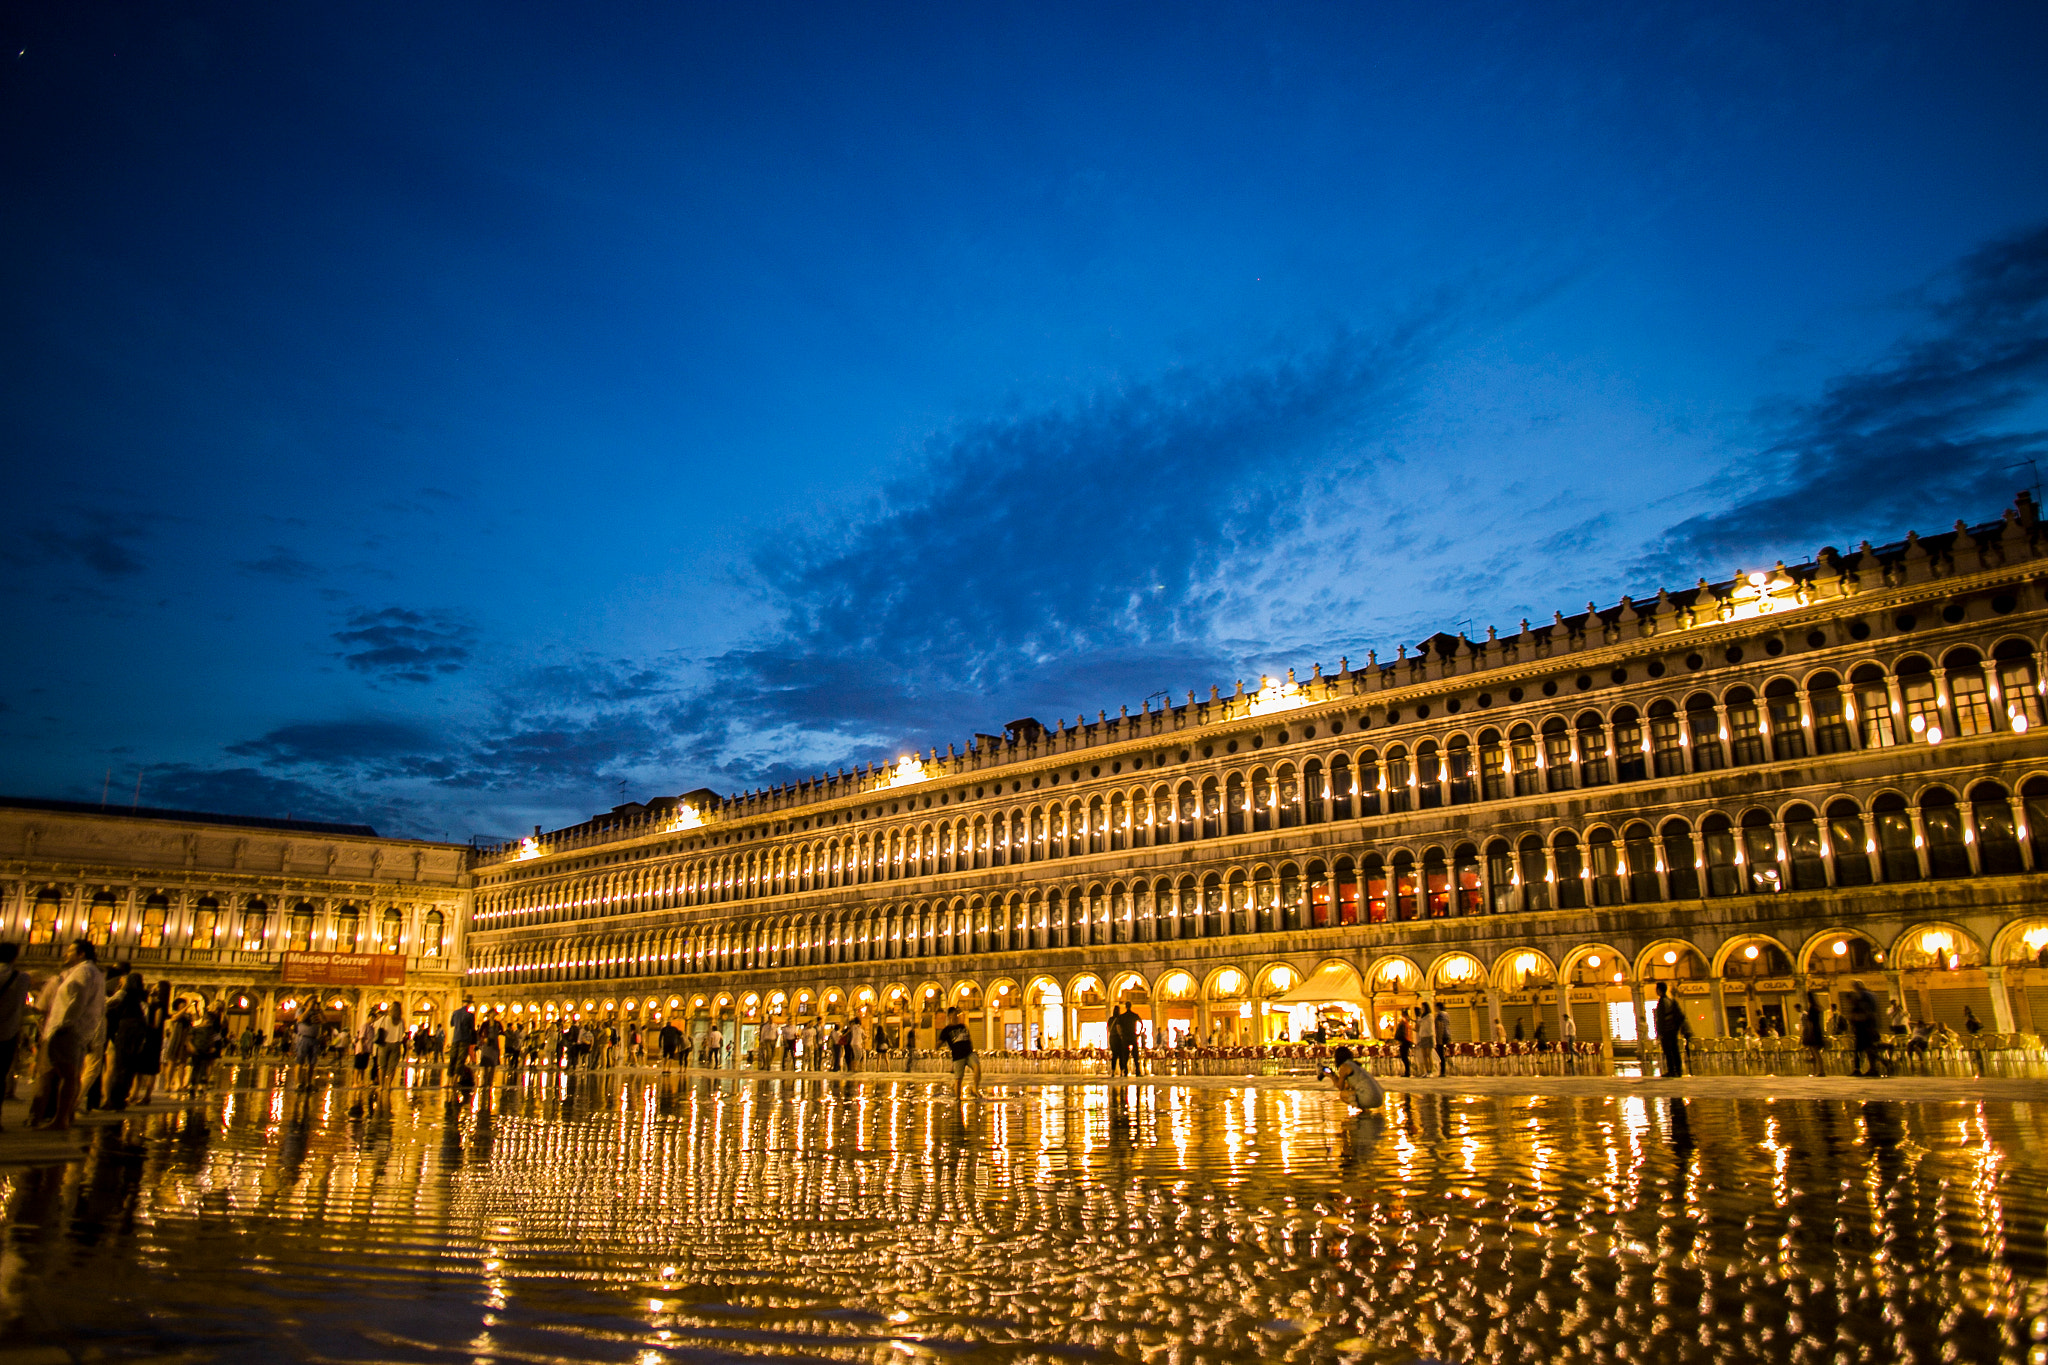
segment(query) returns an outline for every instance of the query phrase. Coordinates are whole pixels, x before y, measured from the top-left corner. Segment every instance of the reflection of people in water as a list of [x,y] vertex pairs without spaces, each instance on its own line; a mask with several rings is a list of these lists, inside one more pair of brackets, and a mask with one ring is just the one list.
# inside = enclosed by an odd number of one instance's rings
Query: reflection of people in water
[[1373,1110],[1359,1113],[1340,1128],[1340,1164],[1347,1165],[1364,1159],[1369,1156],[1387,1125],[1382,1111]]
[[1688,1104],[1682,1099],[1674,1096],[1667,1101],[1671,1141],[1674,1150],[1682,1154],[1690,1152],[1695,1145],[1690,1129]]

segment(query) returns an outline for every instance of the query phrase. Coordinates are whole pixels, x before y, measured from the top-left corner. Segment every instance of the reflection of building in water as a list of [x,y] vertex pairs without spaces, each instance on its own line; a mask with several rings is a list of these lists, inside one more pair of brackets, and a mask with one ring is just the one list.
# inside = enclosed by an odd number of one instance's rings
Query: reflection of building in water
[[72,938],[91,938],[105,963],[128,961],[152,981],[169,978],[181,998],[225,1003],[239,1020],[268,1021],[286,1004],[316,999],[346,1015],[368,1002],[401,1002],[415,1018],[444,1017],[459,977],[469,906],[468,847],[380,837],[368,826],[167,811],[108,809],[85,803],[0,799],[0,936],[25,944],[23,964],[32,970],[55,961]]
[[1246,1044],[1348,1009],[1383,1030],[1400,1007],[1444,1002],[1457,1036],[1558,1028],[1568,1007],[1583,1038],[1632,1037],[1655,982],[1670,984],[1703,1034],[1789,1017],[1803,990],[1843,991],[1850,979],[1954,1026],[1968,1004],[1993,1032],[2048,1027],[2048,925],[2036,866],[2048,869],[2048,754],[2038,657],[2048,626],[2043,533],[2025,496],[2001,521],[1647,597],[1478,640],[1443,634],[1356,666],[1069,724],[1019,721],[968,746],[722,799],[706,791],[638,805],[483,855],[469,979],[481,995],[524,1013],[675,1014],[740,1035],[769,1020],[865,1017],[929,1044],[939,1008],[963,1003],[994,1047],[1101,1043],[1108,1009],[1130,1000],[1152,1030]]

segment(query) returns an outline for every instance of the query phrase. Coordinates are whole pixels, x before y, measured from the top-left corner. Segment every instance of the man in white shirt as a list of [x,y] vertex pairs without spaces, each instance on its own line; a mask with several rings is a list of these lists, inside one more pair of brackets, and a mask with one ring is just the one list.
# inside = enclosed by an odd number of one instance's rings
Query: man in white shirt
[[42,1070],[30,1112],[36,1115],[31,1127],[68,1130],[79,1097],[82,1069],[88,1040],[98,1037],[103,1029],[106,1000],[105,979],[96,962],[96,952],[88,940],[82,938],[72,942],[60,974],[54,974],[42,985],[47,1010],[42,1035]]
[[395,1006],[381,1012],[377,1017],[377,1080],[382,1088],[388,1089],[396,1085],[401,1065],[405,1039],[405,1030]]
[[1561,1024],[1561,1040],[1567,1071],[1572,1074],[1576,1073],[1578,1031],[1574,1017],[1568,1005],[1563,1013]]

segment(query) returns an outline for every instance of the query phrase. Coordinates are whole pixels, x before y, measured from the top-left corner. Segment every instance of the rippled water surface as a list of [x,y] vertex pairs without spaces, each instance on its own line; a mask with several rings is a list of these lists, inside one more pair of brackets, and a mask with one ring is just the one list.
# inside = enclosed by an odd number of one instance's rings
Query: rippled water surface
[[1386,1116],[1353,1121],[1324,1093],[1191,1087],[1012,1086],[962,1112],[926,1083],[546,1077],[453,1104],[447,1091],[402,1092],[388,1113],[353,1119],[331,1094],[307,1102],[246,1088],[188,1115],[139,1118],[91,1133],[82,1165],[0,1171],[7,1221],[0,1258],[0,1362],[22,1347],[191,1359],[381,1361],[1033,1360],[2048,1361],[2044,1122],[2031,1105],[1393,1096]]

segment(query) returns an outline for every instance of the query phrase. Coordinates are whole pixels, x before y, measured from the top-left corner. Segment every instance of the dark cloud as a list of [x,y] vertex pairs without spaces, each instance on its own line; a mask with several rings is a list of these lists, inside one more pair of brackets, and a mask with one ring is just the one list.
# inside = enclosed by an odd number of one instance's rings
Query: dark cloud
[[79,566],[107,579],[127,578],[141,573],[146,566],[136,551],[135,543],[146,539],[163,517],[112,510],[74,507],[44,514],[17,527],[6,548],[0,548],[0,560],[15,566]]
[[262,558],[238,562],[236,567],[244,574],[292,582],[306,581],[322,576],[325,571],[300,557],[286,547],[273,545]]
[[[761,772],[748,733],[807,735],[812,755],[856,745],[939,742],[1002,723],[1005,707],[1062,708],[1071,697],[1141,696],[1217,676],[1229,657],[1214,641],[1219,575],[1298,528],[1307,489],[1357,460],[1360,439],[1396,413],[1415,365],[1431,351],[1438,326],[1420,322],[1374,338],[1347,334],[1318,349],[1225,375],[1183,372],[1106,391],[1084,402],[965,425],[931,440],[915,472],[884,489],[866,514],[820,533],[793,535],[760,549],[752,565],[780,618],[769,635],[711,662],[712,685],[671,714],[693,759],[722,773]],[[793,755],[773,772],[810,771],[809,758]]]
[[334,634],[333,639],[343,647],[340,656],[348,668],[384,680],[425,684],[437,677],[460,672],[470,660],[475,636],[473,629],[452,613],[415,611],[392,607],[375,612],[357,612],[348,619],[347,628]]
[[410,759],[434,752],[444,741],[423,727],[401,721],[365,719],[294,723],[274,729],[259,738],[229,746],[226,751],[234,756],[255,759],[268,765],[310,765],[339,770],[352,770],[397,759]]
[[343,786],[273,775],[251,767],[211,768],[186,764],[155,766],[144,772],[141,799],[146,806],[211,813],[371,824],[389,834],[417,825],[420,814],[409,802],[389,794],[364,792]]
[[2048,223],[1986,245],[1963,259],[1920,299],[1924,328],[1896,344],[1880,362],[1829,381],[1820,399],[1793,408],[1778,425],[1778,434],[1749,467],[1730,477],[1723,507],[1671,527],[1658,561],[1697,562],[1704,553],[1791,547],[1811,551],[1823,535],[1853,540],[1912,528],[1929,531],[1997,506],[2032,473],[2004,467],[2044,453],[2048,433],[2012,425],[2048,388]]

